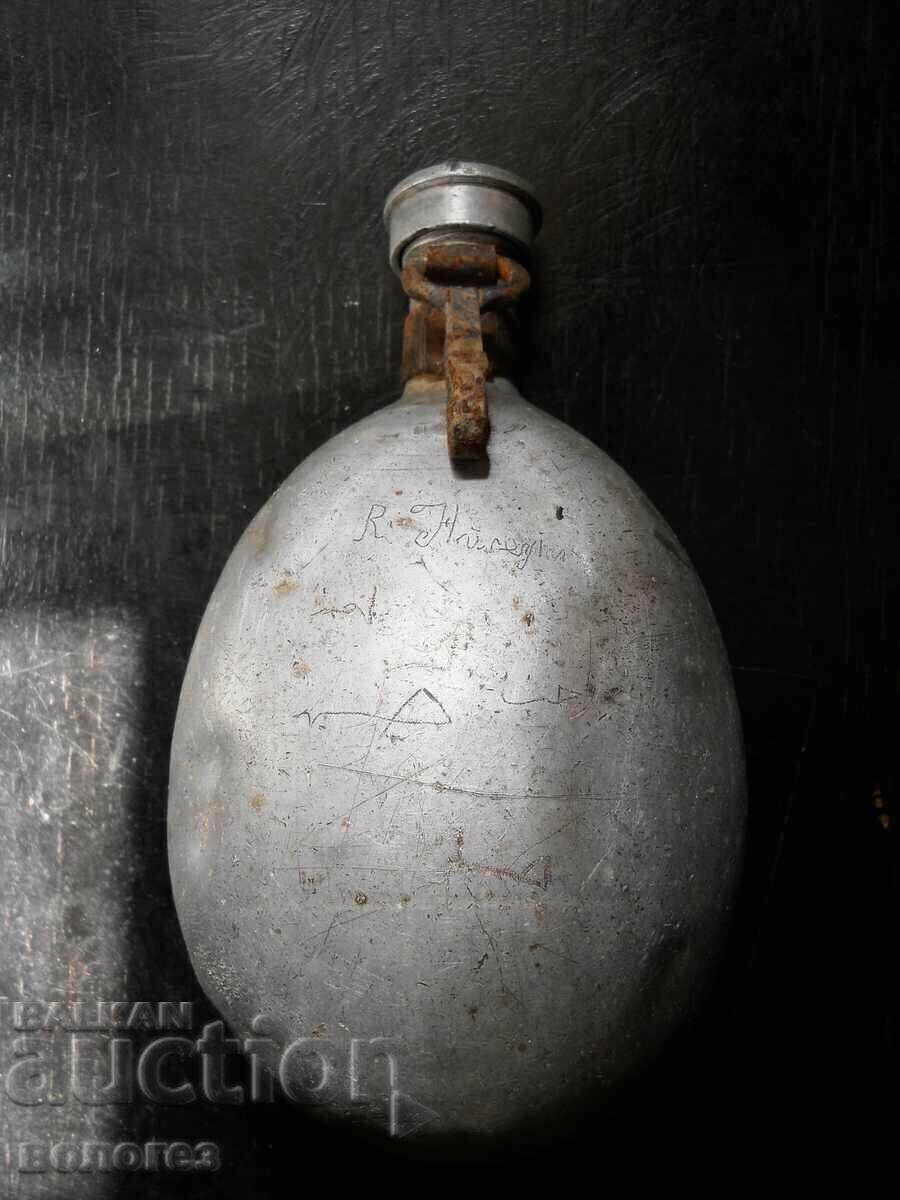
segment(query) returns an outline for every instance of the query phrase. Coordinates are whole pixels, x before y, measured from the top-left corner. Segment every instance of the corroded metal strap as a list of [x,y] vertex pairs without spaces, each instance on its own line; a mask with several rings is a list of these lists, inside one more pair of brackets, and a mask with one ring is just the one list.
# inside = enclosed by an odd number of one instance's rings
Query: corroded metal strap
[[485,383],[488,371],[488,360],[482,344],[481,312],[490,305],[515,300],[526,290],[530,281],[528,273],[521,265],[497,253],[495,246],[473,243],[460,244],[438,244],[415,251],[403,267],[402,282],[408,296],[444,312],[445,328],[443,366],[447,389],[447,426],[448,448],[451,459],[474,460],[485,456],[489,429]]

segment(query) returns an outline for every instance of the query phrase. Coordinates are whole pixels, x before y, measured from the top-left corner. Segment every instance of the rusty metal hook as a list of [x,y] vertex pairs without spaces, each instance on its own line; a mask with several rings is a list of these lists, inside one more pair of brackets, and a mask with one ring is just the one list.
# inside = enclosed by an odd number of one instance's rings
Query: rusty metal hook
[[484,457],[490,430],[485,386],[489,363],[482,344],[481,313],[490,306],[517,299],[529,286],[530,278],[525,268],[513,260],[498,254],[494,245],[453,243],[421,247],[407,259],[401,277],[404,288],[409,296],[445,313],[444,372],[447,388],[447,438],[450,457],[457,460],[476,460]]

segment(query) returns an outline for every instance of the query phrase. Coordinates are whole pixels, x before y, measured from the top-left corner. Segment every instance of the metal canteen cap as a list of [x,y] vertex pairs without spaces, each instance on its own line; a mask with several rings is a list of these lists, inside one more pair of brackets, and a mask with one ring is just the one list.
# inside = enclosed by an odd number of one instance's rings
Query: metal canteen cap
[[384,219],[389,235],[389,253],[391,265],[398,273],[402,270],[404,254],[414,245],[464,235],[468,240],[498,240],[515,258],[526,254],[541,225],[542,211],[530,184],[520,176],[497,167],[475,162],[449,161],[411,173],[392,189],[385,202]]

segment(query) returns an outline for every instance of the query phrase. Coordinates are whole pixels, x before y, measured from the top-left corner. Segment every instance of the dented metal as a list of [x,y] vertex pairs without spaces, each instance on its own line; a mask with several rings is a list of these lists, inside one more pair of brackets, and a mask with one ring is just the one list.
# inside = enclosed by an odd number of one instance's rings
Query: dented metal
[[252,521],[220,578],[197,636],[181,695],[171,759],[169,845],[174,896],[194,966],[210,997],[288,1095],[328,1117],[396,1135],[443,1140],[506,1138],[605,1095],[649,1059],[692,1007],[721,946],[739,870],[744,817],[744,777],[740,726],[727,659],[705,593],[672,531],[631,479],[587,439],[525,401],[506,378],[482,379],[480,308],[523,277],[490,249],[478,250],[459,289],[451,250],[420,247],[410,259],[413,305],[407,327],[422,336],[406,358],[434,365],[439,337],[425,310],[448,324],[442,357],[450,362],[451,436],[480,441],[482,391],[491,415],[490,455],[478,469],[456,469],[447,454],[447,382],[432,370],[413,373],[399,401],[342,432],[303,462]]

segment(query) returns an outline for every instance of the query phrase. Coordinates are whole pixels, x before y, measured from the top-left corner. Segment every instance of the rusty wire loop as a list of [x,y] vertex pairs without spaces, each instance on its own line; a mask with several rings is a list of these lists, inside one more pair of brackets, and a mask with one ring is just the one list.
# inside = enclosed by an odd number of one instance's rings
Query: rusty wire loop
[[484,457],[490,430],[485,385],[489,365],[482,343],[481,313],[490,306],[516,300],[529,286],[530,276],[523,266],[497,252],[495,246],[481,244],[455,243],[424,247],[412,254],[404,267],[401,278],[405,290],[410,297],[443,312],[445,316],[445,333],[443,363],[447,390],[447,435],[449,456],[456,460],[476,460]]

